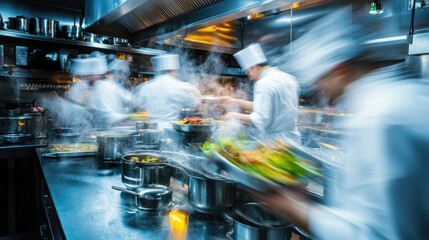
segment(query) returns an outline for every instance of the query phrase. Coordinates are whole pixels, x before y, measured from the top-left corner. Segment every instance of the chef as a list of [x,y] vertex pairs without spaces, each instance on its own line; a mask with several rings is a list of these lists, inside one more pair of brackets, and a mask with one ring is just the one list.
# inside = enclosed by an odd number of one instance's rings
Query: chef
[[244,100],[227,97],[222,98],[224,105],[234,104],[244,111],[252,112],[250,114],[235,112],[228,112],[225,116],[226,119],[238,119],[244,123],[251,124],[259,130],[261,140],[265,139],[276,140],[292,141],[300,143],[300,134],[296,126],[298,106],[298,86],[297,82],[293,76],[269,65],[260,44],[256,43],[234,54],[235,58],[246,73],[251,81],[255,81],[253,97],[253,102]]
[[200,102],[201,95],[197,87],[191,84],[178,79],[180,67],[179,55],[175,54],[163,54],[152,58],[151,61],[157,77],[138,87],[135,96],[135,103],[140,110],[146,111],[151,119],[159,121],[158,127],[162,129],[171,127],[170,121],[177,121],[179,117],[180,109],[185,108],[197,108]]
[[129,109],[131,103],[132,95],[130,91],[130,86],[129,79],[130,71],[129,62],[125,60],[113,59],[108,65],[108,72],[107,79],[111,84],[115,86],[116,97],[120,99],[122,106],[118,107],[124,109]]
[[[256,197],[267,204],[275,213],[281,215],[291,223],[306,229],[316,239],[427,239],[429,235],[429,149],[429,85],[426,81],[416,78],[409,73],[403,63],[377,60],[377,56],[367,55],[372,51],[365,51],[365,46],[359,40],[365,37],[347,21],[351,14],[351,8],[346,8],[334,12],[314,22],[305,35],[294,42],[294,47],[299,50],[288,56],[292,72],[295,70],[303,85],[312,85],[318,90],[323,92],[340,107],[354,113],[355,117],[346,119],[341,124],[351,133],[344,138],[344,147],[347,153],[343,168],[338,171],[339,178],[334,183],[339,189],[338,194],[329,196],[327,204],[323,206],[310,201],[295,192],[286,190],[278,190],[268,193],[255,193]],[[313,69],[298,75],[300,71]]]
[[121,98],[122,98],[122,93],[117,85],[110,81],[106,80],[106,75],[108,71],[107,61],[104,55],[98,53],[87,56],[87,55],[71,60],[71,72],[79,81],[71,85],[69,97],[70,101],[80,106],[84,107],[93,114],[93,125],[99,127],[105,127],[122,121],[128,118],[128,115],[124,112],[125,108]]

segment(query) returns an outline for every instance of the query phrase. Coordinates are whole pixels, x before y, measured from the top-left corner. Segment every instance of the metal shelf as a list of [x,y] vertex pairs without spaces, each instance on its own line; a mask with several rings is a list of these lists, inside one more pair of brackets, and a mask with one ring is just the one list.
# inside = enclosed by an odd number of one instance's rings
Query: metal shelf
[[24,32],[13,30],[0,30],[0,39],[4,39],[13,40],[14,42],[29,43],[33,44],[37,43],[42,44],[46,44],[46,43],[58,45],[66,47],[82,47],[96,49],[104,50],[108,50],[118,52],[131,54],[150,55],[158,55],[166,52],[158,49],[144,48],[137,49],[137,48],[117,46],[99,43],[88,42],[77,40],[64,39],[48,37],[44,36],[34,35]]

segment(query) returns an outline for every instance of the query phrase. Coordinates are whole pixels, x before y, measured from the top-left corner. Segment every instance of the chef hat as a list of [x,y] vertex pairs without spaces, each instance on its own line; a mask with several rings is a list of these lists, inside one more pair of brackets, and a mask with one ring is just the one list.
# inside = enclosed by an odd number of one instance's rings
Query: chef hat
[[363,39],[362,31],[351,23],[351,8],[345,7],[332,12],[309,25],[309,31],[285,48],[288,53],[272,60],[284,70],[295,76],[303,88],[312,88],[317,80],[325,75],[337,65],[353,58],[360,54],[364,49],[361,44]]
[[243,49],[235,54],[234,55],[235,58],[243,70],[247,70],[249,68],[255,65],[267,62],[267,60],[259,43],[255,43],[257,44],[252,44],[246,48]]
[[71,64],[70,69],[72,74],[75,75],[86,76],[91,75],[95,75],[106,74],[108,69],[107,67],[107,63],[106,59],[103,55],[102,57],[97,57],[81,58],[71,59]]
[[115,59],[114,60],[110,62],[108,66],[108,70],[111,72],[118,72],[120,71],[128,74],[129,72],[129,62],[125,60]]
[[151,62],[155,71],[175,70],[176,70],[180,69],[180,65],[179,56],[176,54],[162,54],[164,55],[159,55],[151,58]]

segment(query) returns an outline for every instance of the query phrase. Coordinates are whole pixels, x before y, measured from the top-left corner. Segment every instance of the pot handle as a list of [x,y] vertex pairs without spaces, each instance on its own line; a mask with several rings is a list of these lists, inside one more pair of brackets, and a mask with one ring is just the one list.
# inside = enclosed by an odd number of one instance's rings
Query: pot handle
[[113,189],[121,191],[127,193],[137,196],[139,195],[138,193],[128,189],[116,186],[112,186]]
[[293,226],[293,228],[297,233],[301,234],[304,238],[309,239],[310,239],[310,238],[309,234],[305,232],[301,229],[299,227]]

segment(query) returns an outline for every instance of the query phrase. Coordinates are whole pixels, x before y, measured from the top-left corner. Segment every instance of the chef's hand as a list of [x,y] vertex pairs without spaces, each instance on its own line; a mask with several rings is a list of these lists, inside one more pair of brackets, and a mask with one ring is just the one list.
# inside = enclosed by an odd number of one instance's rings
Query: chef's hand
[[240,120],[241,118],[240,114],[241,115],[242,114],[235,112],[228,112],[224,115],[223,119],[224,117],[224,120],[236,119]]
[[233,104],[234,104],[236,99],[232,97],[228,96],[224,96],[220,97],[220,103],[225,109],[228,105]]

